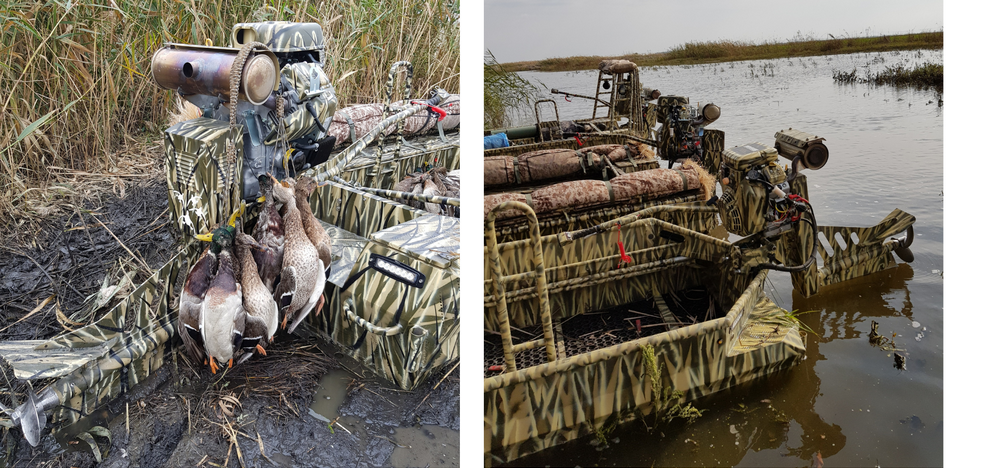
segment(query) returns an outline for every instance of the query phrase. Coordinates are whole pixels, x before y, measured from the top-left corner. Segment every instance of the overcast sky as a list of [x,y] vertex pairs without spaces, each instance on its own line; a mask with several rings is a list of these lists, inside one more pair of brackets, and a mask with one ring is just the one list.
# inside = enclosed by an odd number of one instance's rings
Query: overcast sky
[[892,34],[940,30],[943,26],[943,0],[845,0],[829,1],[755,0],[687,1],[661,0],[485,0],[485,45],[501,63],[581,55],[611,55],[662,52],[687,42],[727,40],[760,42],[789,40],[797,36],[821,39],[830,36]]

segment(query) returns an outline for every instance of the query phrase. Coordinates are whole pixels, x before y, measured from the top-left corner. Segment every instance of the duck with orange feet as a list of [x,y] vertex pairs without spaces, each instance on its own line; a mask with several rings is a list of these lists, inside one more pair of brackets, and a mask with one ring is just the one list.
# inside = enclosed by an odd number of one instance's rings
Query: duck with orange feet
[[[275,179],[273,183],[273,193],[276,200],[284,205],[285,247],[280,281],[275,291],[275,296],[282,314],[282,328],[287,328],[290,334],[316,305],[322,296],[325,285],[324,267],[316,248],[306,233],[295,196],[295,181],[289,178],[279,182]],[[307,204],[304,209],[309,209]]]
[[245,353],[238,361],[243,362],[256,353],[267,356],[265,349],[272,340],[277,330],[279,321],[277,304],[263,282],[254,259],[253,252],[268,248],[255,241],[251,236],[237,229],[235,240],[235,253],[240,266],[239,282],[242,287],[243,297],[243,306],[246,316],[242,344],[242,348]]
[[237,351],[241,349],[246,321],[246,314],[243,304],[243,293],[241,284],[237,280],[240,270],[233,253],[235,230],[227,227],[215,229],[208,237],[213,244],[219,246],[217,274],[212,279],[203,301],[200,318],[201,333],[205,351],[208,357],[207,362],[213,374],[217,372],[225,362],[230,369],[233,365],[233,359]]

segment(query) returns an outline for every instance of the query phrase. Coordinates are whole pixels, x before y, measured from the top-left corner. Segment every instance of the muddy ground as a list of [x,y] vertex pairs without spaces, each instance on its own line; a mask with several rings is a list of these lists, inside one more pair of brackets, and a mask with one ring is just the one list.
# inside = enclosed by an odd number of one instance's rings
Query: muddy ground
[[[441,436],[440,428],[459,431],[459,368],[448,366],[413,392],[405,392],[374,376],[320,337],[279,335],[264,358],[256,358],[218,376],[191,364],[182,352],[171,352],[172,359],[156,374],[79,425],[53,436],[50,426],[38,448],[29,446],[18,429],[2,429],[0,467],[78,467],[271,466],[290,467],[415,465],[458,466],[457,436]],[[44,339],[94,319],[138,284],[178,251],[178,237],[168,221],[165,181],[155,178],[131,184],[121,198],[110,194],[67,215],[43,221],[40,231],[15,233],[0,240],[0,340]],[[343,372],[344,398],[331,422],[309,410],[321,379],[332,372]],[[23,402],[24,382],[12,382],[11,388],[0,389],[0,400],[9,405],[11,391]],[[77,433],[95,425],[110,430],[92,432],[102,460]],[[105,301],[92,295],[102,290],[110,298]]]

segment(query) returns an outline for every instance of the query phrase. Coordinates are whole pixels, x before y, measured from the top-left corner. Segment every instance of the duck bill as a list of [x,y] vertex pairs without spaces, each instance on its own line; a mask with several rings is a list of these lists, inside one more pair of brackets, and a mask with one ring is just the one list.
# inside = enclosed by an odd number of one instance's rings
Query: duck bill
[[213,238],[213,234],[212,233],[208,233],[206,234],[199,234],[195,236],[198,239],[205,242],[212,242]]
[[240,206],[230,217],[228,223],[229,227],[235,227],[235,223],[237,218],[241,217],[245,211],[246,206],[245,201],[241,201]]

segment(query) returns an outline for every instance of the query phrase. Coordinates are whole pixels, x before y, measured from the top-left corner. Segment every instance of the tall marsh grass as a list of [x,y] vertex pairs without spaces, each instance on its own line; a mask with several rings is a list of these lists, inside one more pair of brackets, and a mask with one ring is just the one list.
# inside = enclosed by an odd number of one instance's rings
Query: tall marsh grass
[[327,43],[326,71],[335,84],[341,103],[383,101],[389,66],[397,60],[409,60],[415,65],[414,96],[420,96],[436,85],[456,94],[459,90],[459,0],[352,0],[315,2],[310,0],[206,2],[174,0],[113,0],[98,2],[4,0],[0,11],[0,224],[50,214],[54,205],[80,194],[73,184],[81,176],[133,175],[129,161],[135,158],[158,158],[158,142],[168,113],[174,107],[174,93],[157,88],[149,75],[151,55],[165,42],[229,45],[232,26],[238,22],[279,20],[321,23]]
[[512,124],[511,119],[512,115],[524,113],[531,104],[537,91],[536,87],[519,75],[508,71],[498,63],[491,52],[487,51],[484,57],[484,124],[487,129],[503,128]]

